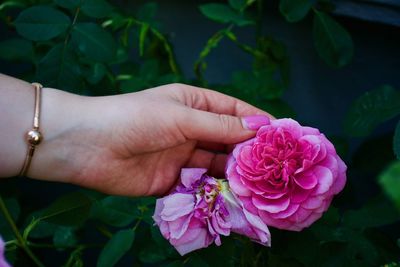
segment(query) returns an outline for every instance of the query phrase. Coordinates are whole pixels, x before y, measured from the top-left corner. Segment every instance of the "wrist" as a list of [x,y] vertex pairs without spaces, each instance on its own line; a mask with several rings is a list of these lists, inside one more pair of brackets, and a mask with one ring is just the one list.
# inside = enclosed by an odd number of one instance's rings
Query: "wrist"
[[69,171],[71,162],[74,157],[74,144],[70,143],[74,140],[70,135],[74,135],[74,131],[84,124],[86,118],[85,103],[90,98],[68,93],[56,89],[44,88],[42,90],[41,108],[40,129],[43,136],[42,142],[36,147],[27,176],[32,178],[57,181],[65,181],[70,173]]

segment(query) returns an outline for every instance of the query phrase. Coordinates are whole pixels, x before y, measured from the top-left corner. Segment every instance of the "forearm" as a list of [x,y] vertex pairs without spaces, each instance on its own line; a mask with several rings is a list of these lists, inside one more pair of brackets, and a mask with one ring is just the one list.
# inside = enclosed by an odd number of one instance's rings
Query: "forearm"
[[[34,103],[35,99],[33,86],[26,82],[7,76],[0,74],[0,130],[1,134],[0,145],[0,177],[10,177],[18,175],[23,165],[28,150],[28,146],[26,142],[26,133],[33,128]],[[42,88],[40,127],[43,137],[43,141],[37,147],[27,175],[31,177],[38,178],[45,173],[45,168],[47,168],[46,173],[52,176],[60,167],[60,161],[66,161],[55,154],[58,153],[66,157],[67,150],[62,146],[57,149],[55,144],[59,142],[59,138],[69,130],[79,124],[83,116],[80,103],[86,98],[66,93],[62,91],[48,88]]]

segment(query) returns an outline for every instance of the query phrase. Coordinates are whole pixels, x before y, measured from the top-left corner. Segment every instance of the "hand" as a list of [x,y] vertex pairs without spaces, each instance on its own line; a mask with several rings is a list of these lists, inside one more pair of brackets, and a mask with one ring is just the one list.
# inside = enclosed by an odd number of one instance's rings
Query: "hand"
[[202,167],[210,169],[211,175],[222,176],[227,154],[227,145],[243,141],[255,135],[254,124],[265,122],[269,118],[264,116],[251,117],[243,123],[241,117],[257,114],[270,115],[237,99],[213,91],[180,84],[171,84],[135,93],[103,97],[82,97],[51,89],[44,89],[43,96],[42,127],[45,140],[37,149],[28,176],[36,178],[72,183],[111,194],[128,195],[150,195],[165,194],[174,185],[182,167]]

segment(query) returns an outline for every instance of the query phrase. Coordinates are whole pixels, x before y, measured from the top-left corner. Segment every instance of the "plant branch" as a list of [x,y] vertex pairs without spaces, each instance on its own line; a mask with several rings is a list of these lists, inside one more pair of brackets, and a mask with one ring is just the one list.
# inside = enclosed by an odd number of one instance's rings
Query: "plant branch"
[[19,246],[21,246],[29,257],[30,257],[35,264],[40,267],[45,267],[29,248],[26,242],[20,233],[9,211],[4,202],[2,197],[0,195],[0,209],[2,212],[6,220],[9,224],[18,242]]

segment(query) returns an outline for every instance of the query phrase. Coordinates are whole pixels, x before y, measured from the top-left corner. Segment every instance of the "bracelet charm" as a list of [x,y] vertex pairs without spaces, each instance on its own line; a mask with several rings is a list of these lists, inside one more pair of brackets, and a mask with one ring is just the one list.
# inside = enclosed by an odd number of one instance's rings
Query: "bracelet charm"
[[33,123],[33,129],[29,131],[26,135],[26,140],[29,146],[28,152],[25,159],[24,164],[19,175],[21,176],[25,176],[28,170],[33,156],[35,151],[36,146],[40,144],[43,138],[43,137],[39,129],[40,115],[40,107],[41,93],[42,85],[38,83],[32,83],[33,86],[35,90],[35,105]]

